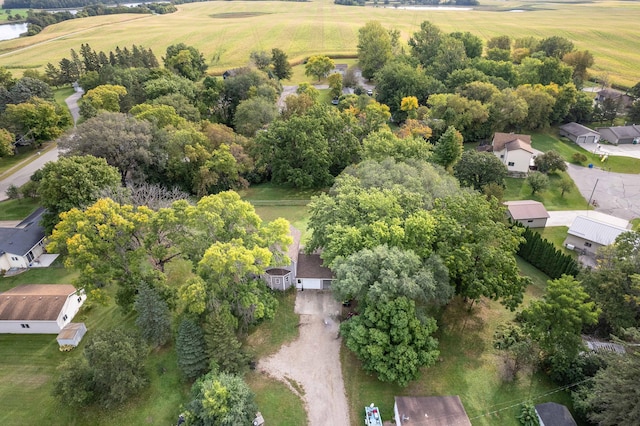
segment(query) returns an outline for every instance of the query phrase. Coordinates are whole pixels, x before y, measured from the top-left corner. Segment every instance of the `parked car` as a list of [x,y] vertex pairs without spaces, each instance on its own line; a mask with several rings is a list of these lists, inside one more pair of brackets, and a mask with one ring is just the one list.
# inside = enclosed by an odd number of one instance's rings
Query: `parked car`
[[369,96],[373,96],[373,90],[369,89],[367,91],[367,95]]

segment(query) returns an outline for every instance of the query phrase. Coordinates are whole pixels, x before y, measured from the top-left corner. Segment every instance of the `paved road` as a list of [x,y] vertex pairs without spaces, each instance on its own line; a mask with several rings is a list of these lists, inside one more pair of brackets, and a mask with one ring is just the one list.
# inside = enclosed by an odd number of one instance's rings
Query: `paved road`
[[[580,192],[586,200],[592,199],[598,204],[597,211],[628,220],[635,218],[640,217],[640,175],[616,173],[604,171],[599,169],[591,169],[584,167],[577,166],[573,164],[568,164],[568,173],[577,185]],[[591,198],[592,191],[594,196]]]
[[626,228],[630,225],[628,220],[609,215],[598,211],[590,210],[571,210],[569,211],[549,211],[550,218],[547,221],[546,227],[565,226],[570,227],[577,216],[585,216],[602,222]]
[[69,109],[74,121],[74,126],[80,118],[78,101],[84,92],[81,88],[77,91],[72,95],[65,99],[65,101]]
[[44,166],[48,162],[57,160],[59,155],[57,147],[40,155],[35,160],[21,168],[17,171],[4,179],[0,180],[0,201],[7,200],[6,189],[12,184],[19,187],[25,184],[30,178],[33,173]]

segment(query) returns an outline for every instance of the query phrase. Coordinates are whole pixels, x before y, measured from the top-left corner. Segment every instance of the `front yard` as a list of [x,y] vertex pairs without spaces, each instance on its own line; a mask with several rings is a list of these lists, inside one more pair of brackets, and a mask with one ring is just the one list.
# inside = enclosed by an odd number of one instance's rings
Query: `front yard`
[[510,201],[517,200],[535,200],[543,203],[547,210],[584,210],[588,208],[587,202],[581,194],[574,182],[571,190],[562,195],[559,183],[562,178],[568,175],[564,172],[557,172],[549,175],[550,183],[548,189],[532,195],[530,186],[526,183],[526,179],[514,178],[505,178],[506,187],[504,193],[504,200]]

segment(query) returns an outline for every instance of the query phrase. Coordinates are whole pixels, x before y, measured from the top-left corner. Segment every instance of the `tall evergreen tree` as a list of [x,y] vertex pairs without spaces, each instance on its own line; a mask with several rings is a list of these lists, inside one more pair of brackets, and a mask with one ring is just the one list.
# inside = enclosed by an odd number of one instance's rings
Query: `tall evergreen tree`
[[138,317],[135,324],[140,328],[142,337],[153,347],[164,345],[169,340],[171,331],[171,321],[169,309],[165,301],[159,295],[156,290],[152,288],[146,283],[142,283],[138,288],[138,293],[135,303],[135,308],[138,313]]
[[220,371],[228,373],[242,373],[247,364],[247,357],[241,348],[242,344],[238,339],[234,332],[235,327],[233,323],[237,321],[227,309],[222,311],[215,313],[209,317],[205,324],[204,329],[207,353],[212,363],[215,363]]
[[449,126],[445,133],[440,137],[434,149],[432,159],[436,163],[448,169],[457,163],[462,155],[463,147],[463,139],[461,134],[453,126]]
[[178,358],[178,365],[180,369],[185,377],[192,380],[197,378],[203,374],[208,370],[208,361],[206,353],[206,347],[203,332],[199,325],[187,318],[184,318],[179,327],[176,342],[176,347]]

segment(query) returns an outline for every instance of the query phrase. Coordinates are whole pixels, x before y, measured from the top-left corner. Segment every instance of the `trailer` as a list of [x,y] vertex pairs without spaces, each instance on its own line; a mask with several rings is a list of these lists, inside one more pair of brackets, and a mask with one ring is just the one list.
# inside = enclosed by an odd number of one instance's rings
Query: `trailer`
[[379,409],[377,406],[376,408],[372,402],[371,406],[365,407],[365,426],[383,426],[383,424]]

